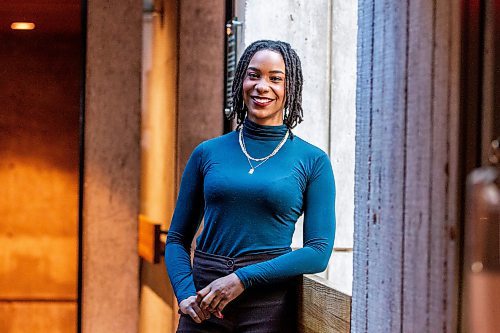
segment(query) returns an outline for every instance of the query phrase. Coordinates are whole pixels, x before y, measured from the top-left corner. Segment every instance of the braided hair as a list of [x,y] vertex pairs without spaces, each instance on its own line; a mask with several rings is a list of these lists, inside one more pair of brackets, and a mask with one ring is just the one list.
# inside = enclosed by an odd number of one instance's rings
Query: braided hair
[[282,41],[262,40],[254,42],[245,49],[238,63],[235,74],[232,87],[232,107],[228,118],[232,120],[235,116],[239,128],[242,124],[247,114],[247,108],[243,100],[243,83],[249,63],[256,52],[263,50],[270,50],[279,53],[283,58],[285,65],[285,94],[284,117],[284,124],[290,129],[294,128],[297,124],[302,122],[303,118],[302,99],[302,92],[303,80],[301,64],[300,60],[297,54],[288,43]]

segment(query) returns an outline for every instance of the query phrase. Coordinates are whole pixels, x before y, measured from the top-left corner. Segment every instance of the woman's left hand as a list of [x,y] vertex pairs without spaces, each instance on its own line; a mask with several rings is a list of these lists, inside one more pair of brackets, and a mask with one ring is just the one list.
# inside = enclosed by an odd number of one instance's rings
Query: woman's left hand
[[240,295],[244,290],[244,285],[235,273],[231,273],[231,274],[213,281],[209,285],[197,292],[197,300],[203,310],[207,310],[217,315],[224,309],[226,305]]

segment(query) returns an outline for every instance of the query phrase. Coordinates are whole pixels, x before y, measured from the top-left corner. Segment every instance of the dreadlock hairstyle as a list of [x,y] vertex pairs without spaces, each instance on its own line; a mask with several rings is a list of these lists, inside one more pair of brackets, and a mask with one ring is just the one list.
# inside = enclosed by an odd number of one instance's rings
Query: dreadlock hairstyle
[[303,118],[302,99],[302,92],[303,80],[301,64],[300,60],[297,54],[288,43],[281,41],[263,40],[259,40],[248,46],[243,53],[238,63],[235,74],[232,86],[232,110],[228,116],[229,120],[235,117],[239,128],[242,124],[247,114],[247,108],[243,100],[243,83],[249,63],[256,52],[263,50],[270,50],[279,53],[283,58],[285,65],[285,94],[284,117],[284,124],[290,129],[294,128],[297,124],[302,122]]

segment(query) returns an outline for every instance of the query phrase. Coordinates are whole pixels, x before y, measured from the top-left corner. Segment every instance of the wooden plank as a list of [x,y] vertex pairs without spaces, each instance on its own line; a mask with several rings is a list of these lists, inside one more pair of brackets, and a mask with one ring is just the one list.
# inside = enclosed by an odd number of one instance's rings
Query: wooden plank
[[[384,2],[376,1],[372,7],[374,12],[372,29],[373,43],[371,57],[372,65],[370,83],[370,124],[368,138],[369,142],[370,156],[368,175],[368,206],[366,210],[370,236],[379,239],[384,239],[384,226],[379,219],[382,211],[381,202],[382,173],[384,161],[382,159],[386,127],[382,122],[384,113],[390,113],[392,109],[383,110],[384,97],[385,51],[391,50],[383,47],[385,42],[384,34],[386,27],[384,12]],[[380,305],[367,313],[367,323],[366,330],[371,331],[375,327],[379,329],[389,326],[389,320],[386,324],[380,323],[373,319],[381,317],[386,310],[388,300],[378,286],[383,281],[386,270],[377,269],[387,265],[384,259],[388,250],[384,242],[373,242],[369,248],[368,272],[372,272],[372,280],[367,289],[368,301]],[[376,324],[376,327],[369,324]]]
[[301,333],[346,333],[350,332],[351,297],[335,290],[332,282],[314,275],[305,275],[299,288],[298,326]]
[[446,229],[448,241],[445,247],[445,254],[448,259],[444,264],[443,275],[450,278],[445,285],[447,297],[446,302],[442,302],[446,312],[446,327],[449,332],[457,332],[459,316],[458,302],[459,294],[457,291],[458,277],[461,269],[459,260],[458,231],[460,222],[458,213],[460,205],[459,203],[461,183],[456,181],[459,177],[459,144],[460,140],[456,139],[462,134],[459,130],[460,126],[459,123],[461,106],[460,99],[460,89],[462,83],[460,70],[462,57],[461,48],[462,37],[461,30],[461,6],[453,2],[449,2],[449,42],[448,70],[449,80],[447,81],[448,91],[448,95],[447,106],[448,110],[446,122],[448,127],[446,140],[448,141],[446,145],[448,158],[446,170],[448,174],[449,179],[446,184],[447,188],[447,206],[443,208],[447,210],[447,222]]
[[434,152],[433,147],[434,141],[432,127],[433,113],[442,110],[433,110],[432,102],[434,98],[433,81],[433,58],[434,46],[433,32],[435,24],[433,2],[429,0],[415,2],[409,1],[408,34],[408,41],[407,106],[407,117],[405,126],[407,130],[406,143],[406,154],[404,199],[404,232],[403,255],[403,306],[402,331],[416,332],[433,331],[429,326],[428,315],[430,276],[429,264],[431,257],[429,240],[432,234],[430,226],[431,218],[429,213],[430,203],[430,195],[434,189],[430,172]]
[[[400,298],[396,296],[402,293],[401,265],[395,263],[400,262],[403,244],[403,224],[401,223],[404,209],[404,182],[405,170],[400,166],[405,159],[405,140],[406,130],[404,124],[407,116],[405,109],[405,98],[406,82],[402,80],[407,74],[407,59],[406,55],[407,37],[406,32],[407,22],[406,18],[407,4],[403,2],[380,1],[375,7],[375,15],[378,19],[378,29],[374,29],[375,48],[373,60],[373,72],[379,72],[378,76],[373,75],[373,93],[371,109],[372,117],[372,154],[376,154],[370,164],[372,169],[369,186],[372,193],[369,203],[370,211],[368,218],[371,225],[369,242],[370,256],[369,264],[371,274],[368,291],[371,309],[368,313],[366,330],[370,332],[398,332],[401,327],[401,305]],[[391,316],[387,316],[387,312],[391,312]]]
[[372,28],[374,11],[369,0],[359,0],[358,5],[358,46],[357,53],[358,61],[356,97],[357,110],[356,115],[355,189],[355,205],[354,218],[355,222],[354,237],[353,280],[353,293],[352,324],[353,332],[365,332],[368,321],[368,305],[369,249],[368,245],[370,235],[369,231],[368,206],[368,175],[370,156],[370,111],[371,75],[371,60],[373,44],[373,33]]
[[450,158],[450,146],[449,137],[454,134],[453,125],[450,121],[450,113],[454,111],[450,106],[450,90],[454,82],[450,73],[457,71],[458,67],[454,67],[450,59],[453,53],[449,51],[456,42],[449,36],[454,36],[451,30],[453,22],[452,7],[449,2],[436,2],[435,7],[434,32],[435,48],[433,54],[433,78],[432,125],[433,150],[437,152],[433,154],[431,169],[432,184],[429,193],[430,232],[429,243],[429,257],[428,306],[427,306],[429,326],[436,330],[441,327],[446,328],[442,331],[455,332],[456,326],[451,319],[455,319],[450,310],[454,308],[454,292],[449,290],[447,281],[450,271],[456,268],[453,263],[454,253],[449,251],[449,246],[456,246],[453,237],[453,228],[456,223],[455,214],[448,210],[450,196],[455,194],[450,193],[450,179],[447,174],[449,169],[448,164],[453,168]]
[[457,113],[457,63],[457,9],[460,4],[450,1],[437,3],[430,1],[411,2],[373,1],[359,1],[358,61],[355,208],[354,275],[352,322],[353,332],[452,331],[456,310],[453,300],[456,293],[454,260],[456,244],[450,238],[450,232],[456,225],[452,188],[456,189]]
[[77,313],[77,302],[8,302],[0,301],[0,332],[5,333],[36,332],[67,333],[75,333],[77,329],[76,325]]
[[[401,265],[396,264],[400,261],[402,245],[403,188],[404,169],[399,167],[396,161],[404,161],[405,157],[405,115],[405,81],[400,80],[406,76],[406,4],[391,2],[360,2],[360,22],[358,60],[358,80],[356,169],[355,254],[353,296],[353,331],[387,332],[400,330],[400,301],[397,295],[401,295]],[[361,13],[371,12],[372,18]]]

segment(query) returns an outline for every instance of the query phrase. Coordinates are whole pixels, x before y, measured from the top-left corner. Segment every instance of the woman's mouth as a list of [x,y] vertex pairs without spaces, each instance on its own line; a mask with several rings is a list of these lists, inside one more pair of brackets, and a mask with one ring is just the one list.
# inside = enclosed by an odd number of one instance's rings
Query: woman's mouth
[[253,96],[251,98],[254,103],[258,106],[264,107],[269,105],[275,100],[270,98],[265,97]]

